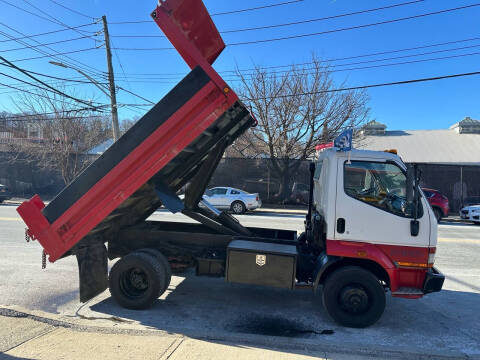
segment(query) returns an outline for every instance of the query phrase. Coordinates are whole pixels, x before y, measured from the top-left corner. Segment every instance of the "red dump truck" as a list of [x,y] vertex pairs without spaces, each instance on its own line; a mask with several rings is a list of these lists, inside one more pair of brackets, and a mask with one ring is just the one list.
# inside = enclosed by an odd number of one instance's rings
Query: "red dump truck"
[[[80,300],[84,302],[109,288],[114,299],[122,306],[133,309],[142,309],[150,307],[168,287],[173,269],[195,267],[197,275],[225,276],[226,281],[294,289],[308,287],[315,291],[321,285],[324,306],[333,319],[346,326],[363,327],[376,323],[385,309],[385,291],[391,291],[393,296],[416,298],[441,289],[445,277],[433,267],[436,244],[436,220],[416,183],[418,179],[413,170],[407,169],[398,156],[381,152],[352,151],[347,159],[345,153],[330,148],[311,167],[309,206],[304,232],[298,238],[296,231],[261,228],[246,228],[227,212],[220,212],[201,198],[226,148],[256,121],[231,88],[211,66],[225,46],[201,0],[161,0],[151,16],[191,68],[191,72],[126,133],[46,206],[37,194],[16,209],[27,225],[26,237],[40,242],[50,262],[72,255],[77,257],[80,277]],[[173,212],[180,212],[196,221],[192,224],[146,220],[161,205]],[[186,185],[185,197],[181,200],[175,193]],[[119,258],[108,273],[107,262]]]

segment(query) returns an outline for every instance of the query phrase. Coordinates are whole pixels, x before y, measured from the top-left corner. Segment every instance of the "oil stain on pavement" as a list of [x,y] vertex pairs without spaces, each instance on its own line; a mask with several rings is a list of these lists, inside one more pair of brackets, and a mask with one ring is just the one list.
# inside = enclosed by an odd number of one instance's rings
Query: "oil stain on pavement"
[[260,316],[252,316],[244,317],[228,325],[227,326],[227,330],[234,332],[261,335],[288,337],[308,337],[313,334],[318,335],[330,335],[334,333],[334,331],[329,329],[320,331],[306,328],[304,325],[298,322],[279,317]]

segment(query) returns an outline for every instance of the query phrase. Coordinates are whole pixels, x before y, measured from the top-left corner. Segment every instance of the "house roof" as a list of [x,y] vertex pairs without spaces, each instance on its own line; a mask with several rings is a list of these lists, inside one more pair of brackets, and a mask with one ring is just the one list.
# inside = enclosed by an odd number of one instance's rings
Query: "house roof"
[[453,164],[476,165],[480,165],[480,134],[463,134],[451,129],[444,130],[416,130],[394,131],[386,131],[384,135],[365,135],[362,139],[357,139],[355,147],[360,149],[377,150],[382,151],[388,149],[396,149],[404,162],[417,163]]

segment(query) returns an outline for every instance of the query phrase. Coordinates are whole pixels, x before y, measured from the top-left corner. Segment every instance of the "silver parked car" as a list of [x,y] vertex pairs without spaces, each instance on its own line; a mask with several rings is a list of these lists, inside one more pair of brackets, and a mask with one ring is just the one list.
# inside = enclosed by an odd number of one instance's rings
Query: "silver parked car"
[[252,210],[261,207],[262,203],[257,193],[251,194],[235,188],[227,187],[216,187],[211,189],[206,190],[203,198],[209,202],[210,204],[219,209],[228,209],[237,214],[241,214],[248,210]]

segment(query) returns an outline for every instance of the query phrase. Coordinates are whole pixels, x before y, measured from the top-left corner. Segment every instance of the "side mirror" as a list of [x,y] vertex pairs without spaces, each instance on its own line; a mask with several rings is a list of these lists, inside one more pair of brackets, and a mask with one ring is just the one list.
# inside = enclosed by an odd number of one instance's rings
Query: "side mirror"
[[406,197],[407,207],[413,210],[413,219],[410,223],[410,232],[412,236],[418,236],[420,228],[420,224],[418,220],[418,215],[420,196],[419,190],[418,186],[420,182],[420,171],[416,165],[411,165],[407,165],[406,186]]

